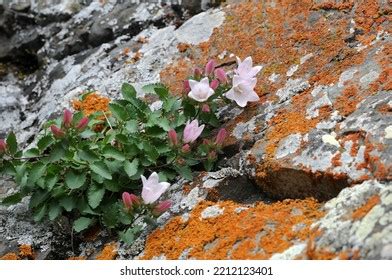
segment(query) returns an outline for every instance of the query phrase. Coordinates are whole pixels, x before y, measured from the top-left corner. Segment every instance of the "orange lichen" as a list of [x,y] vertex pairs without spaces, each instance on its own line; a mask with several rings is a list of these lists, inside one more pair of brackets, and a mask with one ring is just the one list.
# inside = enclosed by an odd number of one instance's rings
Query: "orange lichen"
[[0,257],[0,260],[20,260],[20,259],[17,254],[13,253],[8,253],[4,255],[5,256]]
[[317,10],[321,9],[326,10],[340,10],[338,11],[347,10],[351,10],[354,5],[353,0],[349,0],[351,1],[344,2],[340,2],[336,3],[336,1],[323,1],[322,3],[316,4],[313,6],[312,7],[313,10]]
[[190,45],[186,43],[180,43],[177,45],[177,50],[178,48],[179,52],[183,53],[184,52],[190,48]]
[[93,93],[89,94],[82,100],[73,100],[72,102],[72,106],[75,110],[80,111],[81,111],[87,116],[97,112],[106,112],[110,111],[108,106],[110,102],[110,98],[103,96],[96,92]]
[[113,260],[116,258],[117,254],[117,244],[115,243],[109,243],[105,245],[104,248],[100,254],[96,257],[96,260]]
[[334,167],[340,166],[342,165],[341,158],[341,153],[340,152],[336,153],[331,160],[331,162]]
[[19,256],[22,258],[34,259],[35,257],[35,255],[31,245],[26,245],[24,244],[19,246]]
[[352,217],[354,220],[358,220],[361,219],[369,213],[372,208],[376,205],[380,203],[380,199],[379,195],[375,195],[371,197],[370,197],[364,205],[357,209],[352,213]]
[[[210,201],[203,201],[191,212],[189,220],[185,221],[180,217],[175,217],[166,224],[164,228],[155,230],[147,239],[145,253],[142,259],[149,259],[162,254],[169,259],[177,259],[186,249],[190,249],[188,257],[199,259],[267,259],[275,253],[280,253],[292,245],[294,241],[306,240],[309,236],[310,226],[314,221],[322,217],[323,213],[319,209],[320,205],[313,198],[303,200],[287,200],[270,204],[258,203],[253,207],[246,210],[238,211],[239,204],[229,201],[220,202],[216,204]],[[213,218],[201,219],[201,214],[207,207],[216,205],[225,210],[223,214]]]
[[337,98],[335,103],[335,107],[339,112],[341,115],[346,116],[350,115],[350,114],[356,110],[356,107],[359,102],[363,100],[364,96],[359,92],[357,86],[353,85],[350,85],[345,88],[344,89],[341,95]]

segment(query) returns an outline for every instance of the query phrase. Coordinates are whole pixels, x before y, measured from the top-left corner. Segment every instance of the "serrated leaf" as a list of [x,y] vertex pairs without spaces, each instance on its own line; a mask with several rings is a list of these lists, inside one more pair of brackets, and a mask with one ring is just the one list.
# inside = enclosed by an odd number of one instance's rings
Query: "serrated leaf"
[[105,189],[106,189],[112,192],[119,192],[122,188],[123,187],[119,184],[120,183],[114,180],[105,180],[104,183]]
[[61,206],[60,206],[56,203],[51,203],[49,207],[48,215],[50,220],[52,221],[54,220],[61,214],[62,210]]
[[106,227],[111,228],[115,228],[118,223],[119,210],[117,204],[115,204],[108,207],[106,207],[102,210],[103,214],[102,219]]
[[65,197],[61,199],[60,198],[59,205],[61,206],[67,211],[69,211],[67,212],[73,211],[71,210],[75,208],[75,200],[71,197]]
[[80,219],[75,220],[73,224],[73,228],[76,232],[80,232],[86,229],[92,224],[93,220],[91,218],[83,217],[78,218]]
[[55,142],[55,139],[51,136],[53,135],[47,135],[43,137],[38,141],[37,146],[39,149],[39,150],[43,151],[53,143]]
[[134,133],[138,132],[138,122],[135,120],[130,120],[125,123],[125,127],[128,133]]
[[192,172],[191,169],[187,166],[180,166],[182,167],[177,167],[176,170],[178,171],[179,175],[188,180],[192,180],[193,178]]
[[171,129],[169,120],[165,118],[162,118],[158,124],[158,126],[159,126],[165,130],[167,132]]
[[137,94],[137,93],[134,87],[131,85],[127,83],[123,83],[121,90],[123,96],[125,100],[129,100],[128,101],[133,99],[136,98]]
[[89,188],[87,195],[89,205],[94,209],[99,206],[104,196],[105,192],[105,188],[97,186],[98,185],[94,185]]
[[1,202],[2,205],[7,205],[5,206],[16,204],[20,202],[24,196],[19,192],[18,192],[4,198]]
[[80,159],[88,162],[93,162],[99,160],[98,154],[97,156],[93,151],[92,151],[88,149],[83,149],[78,152],[78,155]]
[[31,148],[33,149],[30,149],[25,152],[24,151],[24,156],[27,157],[36,157],[40,155],[40,153],[39,149],[35,148]]
[[125,157],[122,152],[111,146],[106,146],[103,150],[103,155],[107,158],[112,158],[120,161],[124,161],[125,159]]
[[116,103],[110,103],[109,106],[110,110],[112,113],[118,120],[125,121],[129,119],[129,116],[125,108],[122,106]]
[[64,149],[63,148],[60,143],[56,145],[55,145],[50,153],[49,160],[50,162],[54,162],[58,161],[64,157],[66,153]]
[[44,204],[41,206],[33,212],[33,218],[35,222],[38,222],[42,220],[46,214],[47,210],[47,206],[48,205]]
[[156,93],[155,90],[155,88],[162,87],[160,88],[165,88],[165,86],[163,84],[159,83],[155,83],[151,84],[148,84],[143,86],[142,88],[143,92],[147,94],[151,94]]
[[112,176],[107,166],[102,162],[96,162],[94,163],[89,165],[91,170],[106,179],[111,180],[112,178]]
[[72,170],[70,170],[66,172],[65,177],[65,182],[67,186],[71,189],[77,189],[83,186],[86,180],[86,175],[83,173],[77,173]]
[[10,132],[6,140],[7,145],[8,149],[8,150],[12,156],[13,155],[17,152],[17,142],[15,134],[12,132]]
[[161,100],[164,100],[168,98],[169,94],[169,92],[167,88],[163,87],[155,87],[154,90],[157,95],[158,95]]
[[136,158],[131,162],[128,161],[128,160],[124,162],[124,169],[128,176],[131,177],[135,175],[137,173],[138,169],[139,162],[137,158]]
[[140,226],[135,226],[132,228],[130,228],[124,231],[119,232],[119,236],[122,241],[129,245],[132,245],[133,241],[138,237],[142,229],[142,227]]
[[30,171],[28,180],[29,182],[29,184],[35,184],[38,179],[43,176],[46,170],[46,165],[41,162],[36,162],[38,163],[34,163]]

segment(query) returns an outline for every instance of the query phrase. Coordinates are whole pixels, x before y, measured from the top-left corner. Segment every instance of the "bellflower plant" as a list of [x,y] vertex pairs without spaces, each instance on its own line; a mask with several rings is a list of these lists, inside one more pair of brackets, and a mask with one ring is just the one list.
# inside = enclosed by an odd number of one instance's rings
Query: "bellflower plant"
[[[139,98],[134,87],[124,82],[121,89],[122,99],[114,100],[110,103],[108,112],[96,112],[89,116],[84,116],[82,112],[73,112],[66,108],[61,118],[47,121],[37,138],[36,146],[28,149],[21,148],[14,133],[10,132],[5,139],[0,139],[0,174],[12,177],[19,187],[18,191],[2,200],[2,204],[8,205],[18,203],[26,196],[31,196],[29,207],[36,223],[46,218],[52,221],[59,220],[63,215],[73,222],[72,231],[82,234],[91,226],[98,225],[117,230],[122,241],[131,244],[142,229],[133,222],[142,219],[153,226],[157,217],[170,209],[172,203],[165,193],[173,180],[179,176],[192,181],[194,173],[203,167],[208,171],[214,168],[222,150],[227,133],[218,117],[218,110],[223,105],[232,103],[242,107],[259,99],[254,89],[256,85],[256,76],[262,67],[254,66],[251,58],[246,58],[243,62],[238,58],[238,65],[232,77],[212,59],[204,67],[195,69],[194,74],[185,81],[181,98],[169,93],[168,89],[162,84],[150,84],[142,88],[145,94],[157,95],[161,106],[152,110],[147,101]],[[148,178],[144,174],[150,174]]]

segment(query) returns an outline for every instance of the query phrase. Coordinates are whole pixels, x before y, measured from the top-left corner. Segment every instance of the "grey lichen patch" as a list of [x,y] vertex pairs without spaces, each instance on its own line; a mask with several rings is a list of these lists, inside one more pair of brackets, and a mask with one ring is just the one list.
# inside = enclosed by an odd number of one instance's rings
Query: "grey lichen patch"
[[360,223],[356,232],[356,237],[360,243],[362,241],[367,237],[368,237],[370,233],[374,230],[376,224],[383,215],[385,211],[383,207],[377,205],[364,217]]
[[310,85],[308,81],[301,79],[289,79],[283,88],[279,89],[276,93],[276,95],[280,98],[280,102],[283,102],[289,99],[299,93],[302,92],[310,87]]
[[206,208],[201,212],[201,219],[205,219],[218,217],[224,213],[224,208],[220,208],[218,205],[214,205]]
[[301,243],[292,246],[281,253],[277,253],[271,256],[273,257],[269,258],[272,260],[290,260],[294,259],[302,254],[305,250],[307,246],[307,244],[305,243]]
[[302,139],[302,135],[299,133],[294,134],[290,135],[283,140],[279,146],[279,147],[276,153],[276,158],[278,159],[283,158],[290,154],[294,154],[300,147]]

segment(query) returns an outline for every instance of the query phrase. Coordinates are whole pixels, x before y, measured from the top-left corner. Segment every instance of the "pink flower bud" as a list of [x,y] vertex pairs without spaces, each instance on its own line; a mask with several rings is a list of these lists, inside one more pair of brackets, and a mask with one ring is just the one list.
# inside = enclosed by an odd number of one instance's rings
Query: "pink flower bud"
[[79,122],[76,127],[77,130],[82,131],[87,127],[89,120],[87,117],[83,117]]
[[209,113],[210,112],[210,108],[208,104],[203,104],[202,108],[202,112]]
[[50,128],[53,134],[56,138],[63,138],[65,135],[64,131],[63,131],[55,125],[51,125]]
[[202,74],[202,70],[200,68],[196,67],[194,70],[194,78],[198,80],[201,78]]
[[208,154],[208,160],[215,160],[217,158],[217,154],[216,151],[210,151]]
[[0,154],[1,154],[5,153],[7,149],[7,145],[4,139],[0,139]]
[[219,68],[215,70],[215,77],[222,83],[226,83],[228,79],[227,76],[227,75],[223,69],[221,68]]
[[191,90],[191,89],[190,85],[189,80],[185,80],[183,83],[183,89],[185,93],[189,93]]
[[73,115],[71,111],[67,109],[64,110],[63,120],[63,124],[65,128],[67,128],[71,127],[72,122],[73,118]]
[[185,144],[185,146],[184,144],[181,150],[183,153],[187,153],[191,151],[191,148],[189,144]]
[[172,205],[172,202],[170,200],[166,200],[161,202],[157,205],[156,205],[153,211],[153,215],[155,216],[159,216],[168,210],[169,210]]
[[133,194],[130,194],[130,198],[132,202],[132,204],[136,207],[140,206],[141,205],[141,201],[139,197]]
[[123,192],[122,197],[123,203],[126,209],[130,210],[132,208],[133,202],[131,196],[132,195],[127,192]]
[[210,86],[213,90],[217,89],[219,85],[219,81],[216,79],[215,79],[211,81]]
[[205,145],[209,145],[210,143],[211,142],[207,139],[203,139],[203,144]]
[[169,130],[168,135],[169,141],[173,146],[177,146],[178,144],[178,140],[176,131],[174,129],[170,129],[172,130]]
[[226,138],[227,134],[227,133],[226,129],[222,128],[223,129],[220,129],[216,137],[215,143],[218,145],[222,145],[225,138]]
[[205,74],[208,76],[212,74],[213,73],[216,66],[216,64],[215,60],[211,59],[211,61],[210,59],[206,65],[205,70]]

